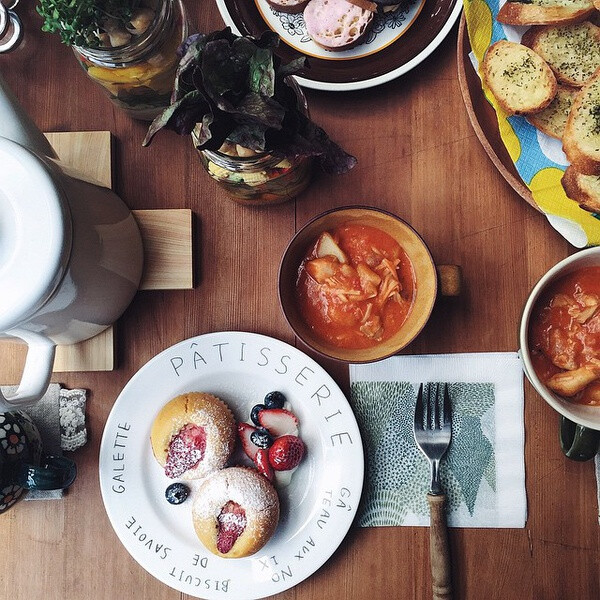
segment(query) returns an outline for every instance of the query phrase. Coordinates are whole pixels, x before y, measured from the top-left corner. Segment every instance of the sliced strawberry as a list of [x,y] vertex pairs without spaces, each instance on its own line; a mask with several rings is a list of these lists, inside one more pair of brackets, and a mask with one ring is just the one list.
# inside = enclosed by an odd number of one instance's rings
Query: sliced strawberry
[[298,419],[293,413],[285,409],[280,408],[276,409],[266,409],[259,412],[258,417],[261,426],[268,430],[273,437],[277,437],[287,435],[296,435],[298,432]]
[[269,461],[269,450],[264,448],[260,448],[257,452],[254,461],[257,468],[258,472],[265,476],[269,481],[273,481],[274,475],[273,467],[271,465]]
[[217,539],[217,549],[223,554],[227,554],[245,529],[247,521],[245,511],[240,505],[232,501],[228,501],[222,508],[217,520],[218,524]]
[[269,461],[274,470],[279,471],[286,471],[294,468],[299,464],[303,457],[305,452],[305,447],[303,442],[299,437],[292,435],[286,435],[276,439],[269,449]]
[[172,438],[168,448],[165,466],[165,475],[170,478],[175,478],[179,477],[187,471],[195,467],[201,462],[204,457],[206,446],[206,434],[204,428],[194,424],[188,423]]
[[251,441],[250,437],[253,432],[257,430],[254,426],[244,422],[239,422],[237,427],[238,429],[238,434],[244,451],[249,458],[254,462],[258,447]]

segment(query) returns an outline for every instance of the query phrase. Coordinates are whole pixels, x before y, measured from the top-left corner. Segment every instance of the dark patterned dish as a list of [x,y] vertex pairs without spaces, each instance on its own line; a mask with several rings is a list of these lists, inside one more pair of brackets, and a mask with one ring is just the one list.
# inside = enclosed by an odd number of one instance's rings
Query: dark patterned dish
[[321,49],[306,34],[302,14],[285,14],[273,11],[265,0],[217,0],[217,4],[224,21],[236,32],[243,35],[258,35],[269,29],[277,32],[285,43],[281,43],[278,52],[286,62],[304,54],[309,58],[307,67],[297,78],[299,84],[310,88],[334,91],[353,90],[371,87],[387,82],[411,70],[433,52],[446,36],[461,12],[462,3],[456,0],[409,0],[394,13],[383,16],[377,16],[363,42],[352,49],[340,52],[333,52]]

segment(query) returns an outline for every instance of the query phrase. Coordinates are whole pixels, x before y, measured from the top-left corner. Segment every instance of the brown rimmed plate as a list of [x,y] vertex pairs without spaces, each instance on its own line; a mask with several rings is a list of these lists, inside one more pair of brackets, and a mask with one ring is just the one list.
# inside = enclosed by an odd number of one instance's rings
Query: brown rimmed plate
[[[424,0],[418,14],[401,36],[391,43],[382,46],[380,50],[355,57],[350,56],[345,59],[333,55],[329,58],[310,56],[286,43],[279,44],[278,53],[286,62],[305,54],[309,58],[307,67],[297,76],[298,83],[304,87],[329,91],[342,91],[364,89],[385,83],[408,72],[419,64],[436,49],[446,36],[458,18],[462,9],[462,2],[458,0]],[[237,34],[258,36],[273,27],[268,24],[262,14],[261,0],[217,0],[218,7],[223,19]]]
[[471,50],[464,14],[460,19],[457,49],[457,58],[459,83],[468,116],[476,134],[486,152],[500,173],[519,195],[535,208],[540,210],[534,201],[530,190],[526,187],[509,155],[500,135],[496,113],[485,97],[478,74],[475,70],[469,57]]

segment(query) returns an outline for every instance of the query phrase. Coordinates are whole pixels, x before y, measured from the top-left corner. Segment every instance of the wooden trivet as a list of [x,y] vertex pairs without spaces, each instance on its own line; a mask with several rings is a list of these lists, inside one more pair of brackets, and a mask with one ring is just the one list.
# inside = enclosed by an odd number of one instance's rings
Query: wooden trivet
[[[193,270],[192,214],[189,209],[172,209],[168,210],[138,210],[132,211],[140,229],[144,246],[144,269],[140,290],[190,289],[194,287]],[[112,144],[110,132],[102,131],[87,132],[70,132],[45,134],[63,163],[75,168],[83,175],[91,178],[108,187],[112,187]],[[115,327],[110,327],[92,339],[74,345],[57,347],[53,371],[57,372],[78,371],[109,371],[115,369]],[[0,345],[0,376],[3,384],[16,383],[20,378],[26,349],[23,344],[3,341]]]

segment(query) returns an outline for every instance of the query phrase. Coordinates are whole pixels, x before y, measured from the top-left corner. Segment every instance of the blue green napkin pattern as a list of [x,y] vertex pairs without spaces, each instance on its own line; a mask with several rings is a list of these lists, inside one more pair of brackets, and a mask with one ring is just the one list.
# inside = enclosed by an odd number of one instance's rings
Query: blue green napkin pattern
[[519,359],[514,353],[484,353],[478,354],[411,356],[399,356],[371,365],[352,365],[350,401],[360,428],[365,450],[366,474],[362,500],[357,519],[360,526],[428,525],[429,509],[426,496],[430,486],[430,465],[417,447],[413,435],[413,424],[418,382],[448,382],[452,406],[452,442],[440,468],[442,486],[446,494],[448,521],[451,526],[468,527],[524,527],[526,507],[524,483],[523,403],[522,386],[523,376]]
[[[412,428],[416,399],[416,391],[409,382],[361,382],[352,384],[351,401],[368,451],[366,456],[367,484],[359,519],[360,526],[402,525],[409,512],[426,517],[429,513],[426,495],[429,489],[430,477],[429,463],[415,445]],[[492,441],[494,424],[491,418],[495,404],[493,384],[452,383],[449,387],[453,407],[452,426],[454,439],[441,466],[441,481],[447,497],[447,509],[451,512],[464,505],[470,515],[474,513],[478,492],[482,495],[481,500],[495,492],[496,480],[495,455]]]

